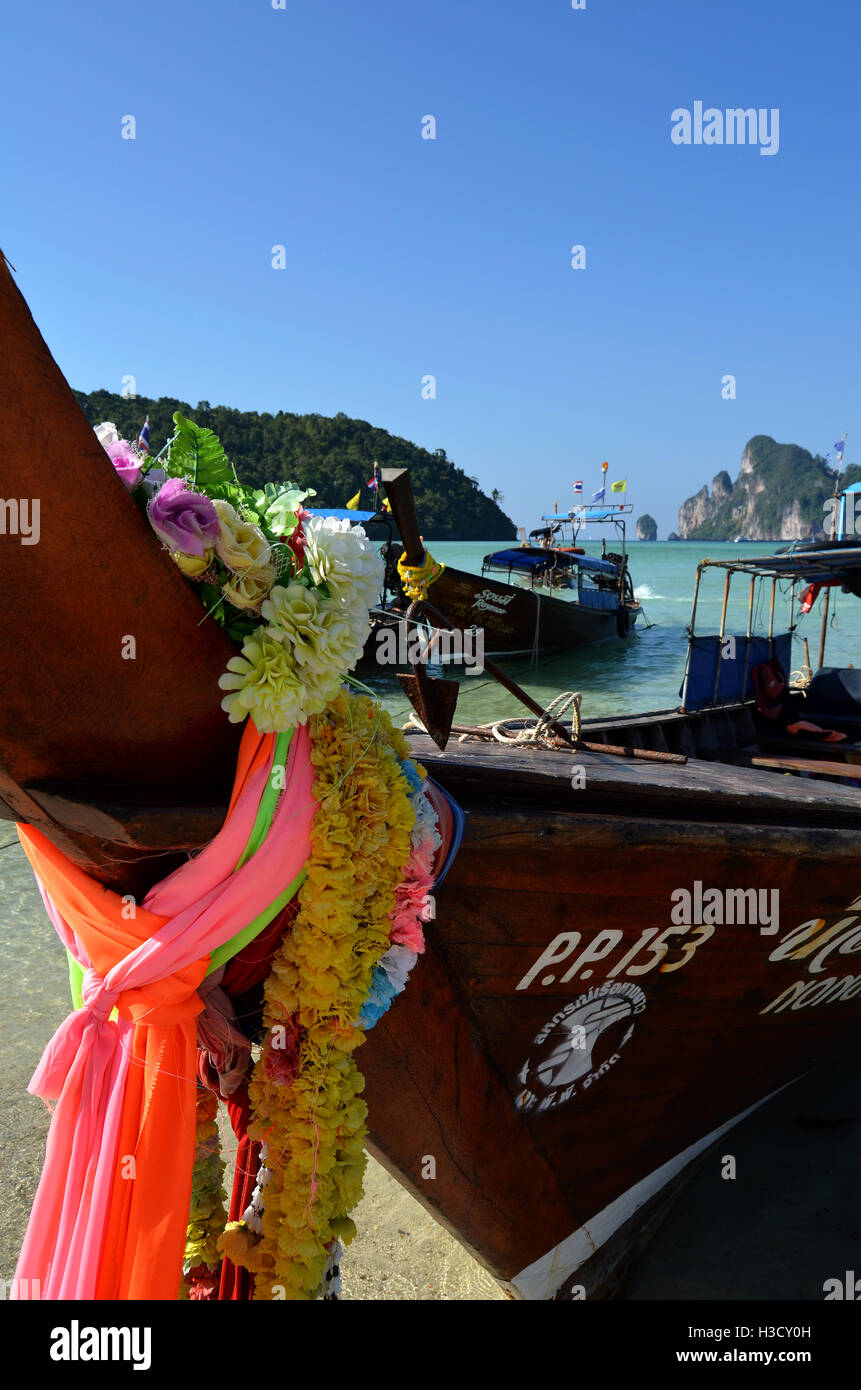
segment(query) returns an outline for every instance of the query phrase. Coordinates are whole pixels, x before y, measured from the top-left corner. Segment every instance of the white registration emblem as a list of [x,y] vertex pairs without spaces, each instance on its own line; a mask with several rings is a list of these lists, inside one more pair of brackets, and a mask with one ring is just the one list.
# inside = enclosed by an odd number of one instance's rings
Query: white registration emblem
[[646,997],[642,989],[630,982],[620,981],[597,986],[559,1010],[544,1026],[533,1040],[531,1052],[518,1077],[524,1089],[518,1094],[515,1104],[519,1110],[543,1112],[556,1108],[588,1088],[618,1062],[621,1050],[629,1041],[634,1031],[634,1018],[646,1008]]

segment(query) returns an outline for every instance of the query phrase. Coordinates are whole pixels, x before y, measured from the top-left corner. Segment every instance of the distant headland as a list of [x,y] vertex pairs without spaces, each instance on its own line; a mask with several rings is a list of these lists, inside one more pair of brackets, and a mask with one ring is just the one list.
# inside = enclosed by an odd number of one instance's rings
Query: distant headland
[[[734,483],[724,469],[713,478],[711,494],[706,484],[679,509],[678,537],[673,534],[670,539],[732,540],[739,536],[749,540],[782,540],[813,539],[825,536],[826,502],[834,494],[835,472],[824,459],[795,444],[780,444],[765,434],[749,439],[742,456],[739,474]],[[849,465],[840,475],[841,488],[861,479],[861,466]]]

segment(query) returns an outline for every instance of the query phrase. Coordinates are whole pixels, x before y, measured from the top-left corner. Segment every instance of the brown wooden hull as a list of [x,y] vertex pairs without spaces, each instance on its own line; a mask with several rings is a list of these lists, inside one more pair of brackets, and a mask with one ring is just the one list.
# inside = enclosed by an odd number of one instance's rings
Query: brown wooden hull
[[570,599],[556,597],[546,591],[535,591],[447,567],[428,595],[456,627],[467,629],[474,626],[484,630],[484,643],[487,654],[563,649],[596,643],[627,635],[633,630],[637,611],[630,608],[593,609]]
[[[638,1230],[636,1213],[697,1157],[697,1146],[769,1095],[845,1047],[861,1020],[861,931],[852,937],[849,905],[861,892],[857,828],[815,830],[761,823],[766,804],[754,804],[747,824],[725,797],[722,820],[704,820],[702,803],[676,789],[673,806],[640,805],[634,814],[591,814],[583,789],[570,794],[570,807],[554,811],[490,801],[494,778],[484,768],[484,798],[472,799],[464,760],[454,769],[422,739],[420,755],[469,811],[466,839],[439,899],[429,949],[411,992],[372,1033],[363,1055],[374,1142],[426,1203],[444,1218],[502,1280],[517,1283],[524,1295],[548,1297],[626,1221]],[[761,935],[757,925],[721,925],[676,969],[698,930],[675,936],[665,962],[632,974],[651,959],[647,945],[620,971],[618,965],[645,931],[670,926],[670,893],[698,881],[708,887],[776,889],[782,906],[778,934]],[[546,1055],[559,1047],[571,1019],[602,1008],[614,1017],[596,1039],[587,1071],[564,1086],[551,1083],[555,1065]],[[792,929],[820,917],[830,926],[847,917],[838,946],[799,960],[770,958]],[[548,965],[524,988],[517,988],[554,938],[576,930],[581,941],[559,966]],[[585,947],[611,938],[616,940],[608,954],[563,977]],[[540,1265],[544,1256],[568,1242],[553,1274]],[[436,1179],[421,1179],[428,1155],[436,1158]],[[568,1015],[543,1041],[550,1019]]]

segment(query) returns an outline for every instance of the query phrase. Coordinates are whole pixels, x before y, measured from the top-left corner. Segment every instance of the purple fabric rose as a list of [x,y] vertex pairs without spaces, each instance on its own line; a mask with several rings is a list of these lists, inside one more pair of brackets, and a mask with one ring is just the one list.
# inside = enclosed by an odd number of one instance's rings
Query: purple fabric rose
[[155,531],[170,551],[202,557],[207,549],[213,545],[219,529],[218,515],[211,501],[203,495],[191,492],[185,479],[168,479],[151,500],[148,509],[149,519]]
[[128,441],[120,440],[105,446],[107,452],[119,477],[130,492],[139,484],[142,473],[142,460],[133,447]]

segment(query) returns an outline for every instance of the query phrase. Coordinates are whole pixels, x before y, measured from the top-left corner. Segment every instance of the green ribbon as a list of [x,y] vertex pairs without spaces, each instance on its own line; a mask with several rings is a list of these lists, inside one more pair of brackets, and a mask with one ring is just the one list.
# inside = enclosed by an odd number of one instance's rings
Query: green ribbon
[[[234,869],[234,873],[243,867],[261,847],[268,834],[285,779],[277,775],[277,768],[284,772],[294,729],[276,735],[272,766],[258,808],[248,841]],[[207,975],[223,966],[264,930],[296,894],[304,881],[307,872],[304,867],[296,877],[262,913],[212,953]],[[67,949],[70,985],[73,1006],[76,1010],[82,1007],[82,988],[84,969]]]

